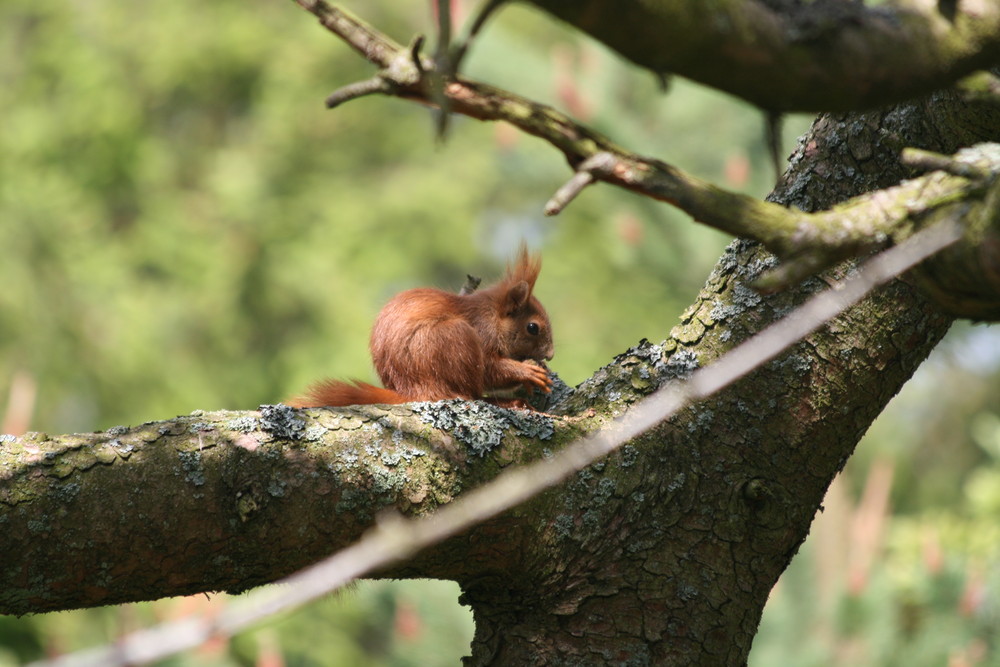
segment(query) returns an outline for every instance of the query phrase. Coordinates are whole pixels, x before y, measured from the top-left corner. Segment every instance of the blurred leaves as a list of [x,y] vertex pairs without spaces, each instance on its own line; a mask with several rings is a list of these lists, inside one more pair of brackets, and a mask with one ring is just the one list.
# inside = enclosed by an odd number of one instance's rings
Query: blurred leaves
[[[995,636],[1000,617],[1000,419],[997,415],[997,376],[1000,369],[1000,329],[963,324],[957,325],[875,423],[828,494],[801,554],[795,558],[772,594],[750,660],[751,665],[781,664],[795,667],[856,664],[885,666],[1000,665],[1000,647]],[[864,499],[879,467],[889,464],[895,469],[891,503],[877,520],[865,519]],[[876,545],[860,578],[848,556],[862,545]],[[851,528],[860,525],[877,535],[859,536]]]
[[[54,7],[18,0],[0,6],[0,98],[5,120],[0,142],[0,284],[0,379],[27,372],[39,386],[34,427],[58,431],[88,430],[207,408],[241,408],[282,399],[327,374],[372,379],[366,344],[369,327],[382,303],[395,292],[418,284],[459,287],[466,273],[495,277],[522,237],[544,252],[546,267],[538,291],[552,312],[557,339],[556,369],[573,384],[643,336],[663,337],[727,239],[689,224],[677,213],[623,192],[596,188],[557,220],[544,220],[541,207],[570,172],[545,145],[497,127],[456,120],[449,143],[436,147],[428,111],[396,100],[364,99],[326,113],[321,100],[337,85],[371,75],[368,66],[294,7],[268,1],[111,3],[105,0]],[[745,155],[755,187],[763,193],[768,178],[759,138],[745,131],[759,122],[754,111],[692,88],[664,97],[652,81],[537,14],[519,10],[501,12],[476,43],[466,67],[472,76],[502,73],[522,90],[557,102],[584,97],[596,124],[649,152],[692,163],[695,171],[719,177],[730,155]],[[401,37],[433,27],[428,6],[365,5],[366,16]],[[693,131],[707,116],[724,150],[706,152]]]
[[[573,385],[641,338],[662,339],[698,289],[727,239],[662,205],[608,188],[591,188],[556,219],[543,219],[542,206],[571,173],[551,149],[502,125],[490,126],[455,117],[444,146],[435,144],[431,112],[398,100],[364,98],[327,113],[322,101],[332,89],[373,74],[368,66],[290,3],[256,0],[42,3],[3,0],[0,16],[0,393],[38,396],[30,427],[54,431],[92,430],[211,408],[247,408],[289,396],[321,376],[373,378],[367,351],[368,330],[383,302],[402,289],[424,284],[457,290],[469,272],[491,280],[523,237],[545,256],[538,292],[554,323],[557,354],[551,366]],[[963,327],[874,428],[848,467],[849,482],[863,480],[871,460],[886,456],[894,462],[893,517],[863,591],[821,606],[812,594],[825,577],[809,569],[811,541],[780,585],[755,648],[756,664],[824,664],[857,650],[873,664],[939,664],[954,650],[998,652],[985,629],[997,621],[1000,489],[996,365],[984,362],[1000,342]],[[528,8],[513,5],[493,16],[463,65],[465,73],[562,108],[629,148],[670,161],[732,189],[763,196],[773,182],[760,113],[727,97],[676,80],[664,95],[656,81]],[[468,644],[472,623],[447,584],[408,582],[359,586],[356,596],[325,602],[211,653],[177,657],[171,664],[247,664],[277,650],[291,664],[453,665]],[[189,602],[164,602],[16,620],[0,617],[0,666],[85,645],[150,622]],[[414,33],[434,33],[429,3],[380,0],[349,6],[405,44]],[[802,118],[786,121],[785,144],[805,127]],[[797,653],[784,642],[811,638]],[[465,17],[473,4],[452,2]]]

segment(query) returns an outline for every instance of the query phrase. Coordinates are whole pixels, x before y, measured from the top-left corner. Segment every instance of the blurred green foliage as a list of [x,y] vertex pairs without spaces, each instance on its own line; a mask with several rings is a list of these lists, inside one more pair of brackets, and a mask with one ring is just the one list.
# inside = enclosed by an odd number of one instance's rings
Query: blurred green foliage
[[[34,428],[57,431],[86,430],[208,408],[246,408],[281,399],[322,375],[372,377],[366,346],[369,326],[384,300],[401,289],[423,284],[457,289],[468,272],[495,278],[522,237],[544,252],[546,265],[538,290],[556,322],[557,369],[573,383],[642,336],[663,337],[727,239],[688,224],[675,212],[611,188],[594,188],[557,220],[542,219],[542,204],[570,173],[552,149],[504,128],[456,118],[448,143],[436,146],[427,109],[397,100],[368,98],[325,112],[321,102],[329,90],[371,74],[371,68],[291,3],[256,1],[114,3],[102,1],[44,5],[17,0],[0,7],[0,101],[5,119],[0,141],[0,242],[8,258],[0,266],[0,378],[24,370],[39,384]],[[516,7],[500,17],[468,58],[471,76],[502,72],[520,92],[558,103],[561,95],[582,97],[594,123],[640,150],[681,161],[706,175],[717,176],[729,155],[746,164],[745,186],[764,192],[770,175],[749,165],[763,164],[757,114],[726,104],[714,112],[719,96],[687,90],[701,114],[660,94],[654,83],[531,12]],[[387,2],[364,4],[365,16],[403,41],[415,30],[430,31],[428,6],[417,1],[402,9]],[[707,121],[726,149],[706,152],[696,128]],[[617,123],[623,109],[644,108]]]
[[[274,618],[262,629],[244,633],[229,640],[215,640],[189,652],[156,663],[164,667],[235,667],[241,665],[323,667],[331,665],[414,667],[450,667],[458,663],[458,657],[466,653],[473,631],[471,615],[457,605],[458,586],[451,582],[427,581],[360,582],[347,590],[321,599],[305,610]],[[195,613],[208,615],[229,601],[228,595],[202,596],[82,611],[47,614],[20,620],[0,616],[0,667],[14,667],[39,656],[84,649],[114,639],[123,633]]]
[[[387,297],[418,284],[457,290],[467,272],[493,279],[522,238],[545,255],[538,293],[550,312],[557,342],[553,368],[573,385],[642,337],[663,338],[698,289],[727,238],[698,227],[670,208],[603,186],[589,189],[557,219],[543,219],[541,206],[570,173],[560,157],[545,145],[505,127],[455,118],[446,144],[435,143],[429,111],[398,100],[366,97],[328,113],[321,101],[334,88],[372,75],[371,67],[289,2],[254,0],[44,3],[5,0],[0,6],[0,395],[19,391],[35,400],[11,401],[6,422],[54,432],[94,430],[204,409],[246,408],[283,399],[322,376],[373,378],[367,351],[368,328]],[[654,80],[526,7],[512,6],[493,19],[466,61],[466,73],[564,109],[631,149],[661,158],[732,189],[763,196],[772,181],[759,113],[724,96],[676,80],[664,95]],[[467,650],[472,624],[452,585],[433,582],[371,582],[225,644],[169,660],[172,665],[249,665],[276,651],[287,664],[449,665]],[[981,536],[996,523],[998,477],[994,372],[982,382],[978,405],[931,387],[933,411],[917,400],[859,451],[858,471],[879,451],[898,465],[896,505],[910,512],[890,548],[904,566],[916,548],[905,530],[934,521]],[[82,647],[169,616],[192,599],[0,621],[0,666]],[[787,611],[809,603],[808,552],[768,613],[755,656],[786,648],[781,642],[803,637],[808,616]],[[872,614],[885,605],[963,624],[949,605],[890,575],[890,558],[870,601],[842,614]],[[404,43],[416,32],[433,33],[428,2],[356,2],[352,9]],[[995,605],[996,563],[984,552],[982,578]],[[972,558],[942,527],[942,549]],[[807,121],[786,122],[786,148]],[[975,630],[936,638],[942,646]],[[932,502],[938,518],[922,514]]]
[[[1000,666],[1000,443],[1000,333],[994,328],[959,324],[876,421],[828,495],[806,543],[771,595],[751,657],[750,667],[818,667],[830,665],[875,665],[889,667]],[[878,495],[877,468],[893,471],[884,507],[870,500]]]

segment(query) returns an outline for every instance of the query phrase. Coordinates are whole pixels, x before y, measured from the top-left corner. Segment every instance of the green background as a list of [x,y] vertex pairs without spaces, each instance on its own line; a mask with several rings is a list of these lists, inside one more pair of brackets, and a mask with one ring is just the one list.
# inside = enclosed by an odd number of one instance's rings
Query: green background
[[[453,118],[446,143],[434,140],[432,112],[411,103],[372,96],[326,112],[321,101],[336,87],[373,75],[372,68],[289,1],[40,2],[3,0],[0,13],[0,394],[4,430],[89,431],[208,409],[247,409],[286,398],[322,376],[374,379],[367,351],[368,330],[381,305],[398,290],[425,285],[457,290],[467,272],[493,279],[523,238],[545,258],[536,293],[548,309],[555,332],[554,370],[573,385],[641,338],[665,338],[729,239],[697,226],[669,207],[605,186],[590,188],[556,219],[540,215],[545,202],[570,174],[557,151],[506,126]],[[772,597],[750,662],[754,665],[939,665],[957,657],[1000,665],[996,634],[1000,585],[1000,420],[997,395],[1000,339],[992,328],[959,326],[872,430],[826,503],[827,511]],[[630,149],[665,160],[725,187],[763,196],[774,181],[759,112],[720,94],[674,80],[665,95],[655,80],[535,12],[517,6],[503,10],[470,52],[465,73],[563,109]],[[258,629],[170,660],[175,665],[454,665],[466,651],[473,626],[453,584],[438,582],[367,582]],[[196,598],[0,621],[0,666],[86,646],[215,602]],[[433,34],[428,3],[379,0],[350,7],[403,43],[417,32]],[[785,153],[809,121],[793,116],[785,122]]]

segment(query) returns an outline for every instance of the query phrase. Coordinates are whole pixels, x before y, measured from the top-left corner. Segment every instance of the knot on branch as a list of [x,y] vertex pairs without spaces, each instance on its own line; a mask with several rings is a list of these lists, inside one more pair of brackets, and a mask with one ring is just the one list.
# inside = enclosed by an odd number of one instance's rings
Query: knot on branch
[[419,35],[414,40],[409,49],[400,49],[390,58],[387,64],[372,78],[346,85],[330,94],[325,101],[327,108],[332,109],[348,101],[373,94],[397,95],[406,90],[420,88],[427,73],[433,71],[432,63],[423,61],[420,53],[424,40],[423,36]]

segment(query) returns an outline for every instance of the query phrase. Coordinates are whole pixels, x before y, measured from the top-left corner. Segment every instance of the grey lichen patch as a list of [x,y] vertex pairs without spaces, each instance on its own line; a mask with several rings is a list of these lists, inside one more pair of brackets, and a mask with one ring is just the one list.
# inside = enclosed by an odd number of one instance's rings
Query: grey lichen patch
[[338,513],[353,512],[360,516],[369,516],[371,512],[372,501],[369,492],[364,489],[359,489],[348,487],[343,490],[335,508]]
[[28,520],[26,524],[29,531],[33,533],[44,533],[50,531],[51,527],[47,519],[43,518],[37,519]]
[[732,304],[726,304],[721,301],[715,301],[709,315],[712,323],[725,321],[735,317],[742,313],[742,309]]
[[690,601],[695,599],[701,595],[697,588],[689,584],[683,583],[677,587],[677,592],[680,599],[684,601]]
[[601,465],[592,465],[579,471],[567,484],[560,500],[561,512],[548,527],[555,538],[580,543],[606,538],[607,518],[620,511],[622,501],[635,495],[639,475],[623,473],[624,468],[633,466],[635,462],[633,457],[638,455],[634,447],[631,452],[628,456],[631,460],[626,467],[611,461],[603,461]]
[[16,436],[9,434],[0,434],[0,446],[16,442],[17,438]]
[[277,477],[273,477],[268,484],[267,490],[270,495],[274,497],[283,497],[285,494],[287,483],[282,479]]
[[390,500],[395,496],[398,491],[402,490],[408,480],[406,474],[385,468],[374,466],[371,470],[372,490],[380,500],[384,499],[386,501]]
[[675,494],[683,487],[687,480],[687,475],[683,472],[679,472],[674,476],[670,482],[666,484],[666,491],[671,495]]
[[507,430],[512,429],[520,436],[537,439],[550,439],[554,433],[554,426],[551,417],[537,413],[499,407],[485,402],[453,399],[445,401],[413,403],[412,410],[423,422],[446,431],[469,448],[473,453],[482,456],[500,445]]
[[743,309],[750,309],[759,306],[763,298],[759,293],[748,286],[744,283],[740,282],[736,282],[733,287],[732,294],[732,300],[734,304]]
[[683,379],[688,377],[698,369],[700,365],[696,354],[688,349],[677,349],[670,357],[666,364],[662,374],[661,380],[678,379]]
[[306,425],[305,421],[298,416],[298,412],[294,408],[281,404],[259,406],[260,414],[260,428],[278,439],[297,440],[303,436]]
[[[650,343],[647,339],[642,339],[639,343],[616,357],[612,366],[619,367],[626,372],[631,388],[642,394],[650,393],[660,386],[664,371],[667,367],[665,363],[665,352],[663,344]],[[607,395],[611,400],[616,401],[620,400],[622,396],[620,390],[610,389]]]
[[737,318],[747,311],[758,307],[764,299],[758,292],[741,282],[734,282],[733,288],[729,294],[729,300],[727,304],[719,300],[715,301],[709,315],[712,321],[720,322]]
[[552,523],[552,528],[556,538],[563,540],[571,538],[574,532],[576,520],[574,514],[568,513],[556,515]]
[[81,488],[80,484],[76,482],[67,482],[65,483],[52,483],[50,487],[53,496],[62,502],[67,504],[72,502],[80,492]]
[[387,452],[389,451],[381,453],[380,459],[383,465],[390,467],[395,467],[401,462],[402,458],[398,452]]
[[[409,464],[419,457],[425,456],[426,452],[411,446],[406,441],[406,435],[402,429],[394,428],[389,425],[375,423],[374,426],[383,431],[392,428],[389,438],[391,446],[386,443],[372,449],[369,455],[379,459],[383,465],[393,467],[404,463]],[[380,438],[385,437],[380,433]]]
[[353,472],[360,469],[360,465],[361,457],[357,452],[345,449],[340,452],[338,460],[327,464],[327,468],[331,471],[340,474]]
[[[748,260],[740,262],[736,271],[736,275],[746,283],[751,284],[767,271],[776,267],[779,263],[777,257],[770,253],[763,251],[754,253],[753,257]],[[758,298],[758,303],[762,297],[754,291],[754,293]],[[755,242],[745,241],[750,245],[756,245]],[[753,291],[749,287],[743,286],[746,290]],[[752,301],[754,297],[746,297]]]
[[747,243],[753,243],[745,239],[739,238],[733,241],[726,247],[713,272],[713,276],[717,274],[727,275],[737,269],[741,264],[741,255],[745,251]]
[[702,303],[698,311],[698,317],[706,326],[737,319],[748,311],[759,307],[766,298],[750,286],[754,281],[766,271],[775,267],[778,262],[772,254],[761,251],[756,253],[757,243],[743,239],[738,239],[729,245],[709,280],[708,285],[701,295]]
[[107,429],[107,434],[113,437],[118,437],[126,434],[129,430],[128,426],[118,425]]
[[188,430],[189,433],[194,434],[205,432],[209,432],[214,430],[214,425],[209,422],[198,421],[190,424],[189,423]]
[[620,467],[624,468],[628,468],[635,464],[639,453],[637,449],[630,444],[625,444],[620,449]]
[[774,367],[785,370],[789,370],[798,375],[802,375],[808,373],[811,369],[813,364],[813,360],[807,356],[795,353],[789,353],[783,357],[771,362]]
[[656,390],[665,380],[676,376],[676,370],[669,366],[670,360],[678,354],[677,342],[673,339],[654,344],[643,338],[639,343],[616,357],[613,362],[601,368],[589,379],[577,387],[573,398],[567,403],[565,411],[593,409],[602,411],[602,404],[607,405],[614,411],[620,410],[614,404],[622,402],[630,403]]
[[180,451],[178,454],[185,480],[186,481],[196,486],[201,486],[205,484],[205,474],[202,465],[202,456],[200,451]]
[[306,428],[303,434],[303,439],[307,441],[313,442],[321,440],[328,431],[327,427],[317,424],[312,424]]
[[693,414],[692,418],[688,420],[687,429],[689,433],[707,432],[714,426],[715,412],[709,408],[698,406],[688,409]]
[[247,433],[258,430],[260,427],[260,422],[256,417],[249,415],[241,415],[241,416],[228,420],[225,425],[229,430],[245,433]]
[[[562,404],[573,396],[575,389],[566,384],[556,373],[549,372],[553,382],[551,393],[546,395],[546,400],[536,405],[533,401],[532,405],[538,409],[543,410],[550,410]],[[536,391],[535,395],[541,394]]]
[[647,365],[655,372],[661,372],[664,366],[664,348],[662,343],[654,344],[643,337],[637,345],[630,348],[615,358],[615,362],[624,366],[630,366],[639,363],[643,363]]

